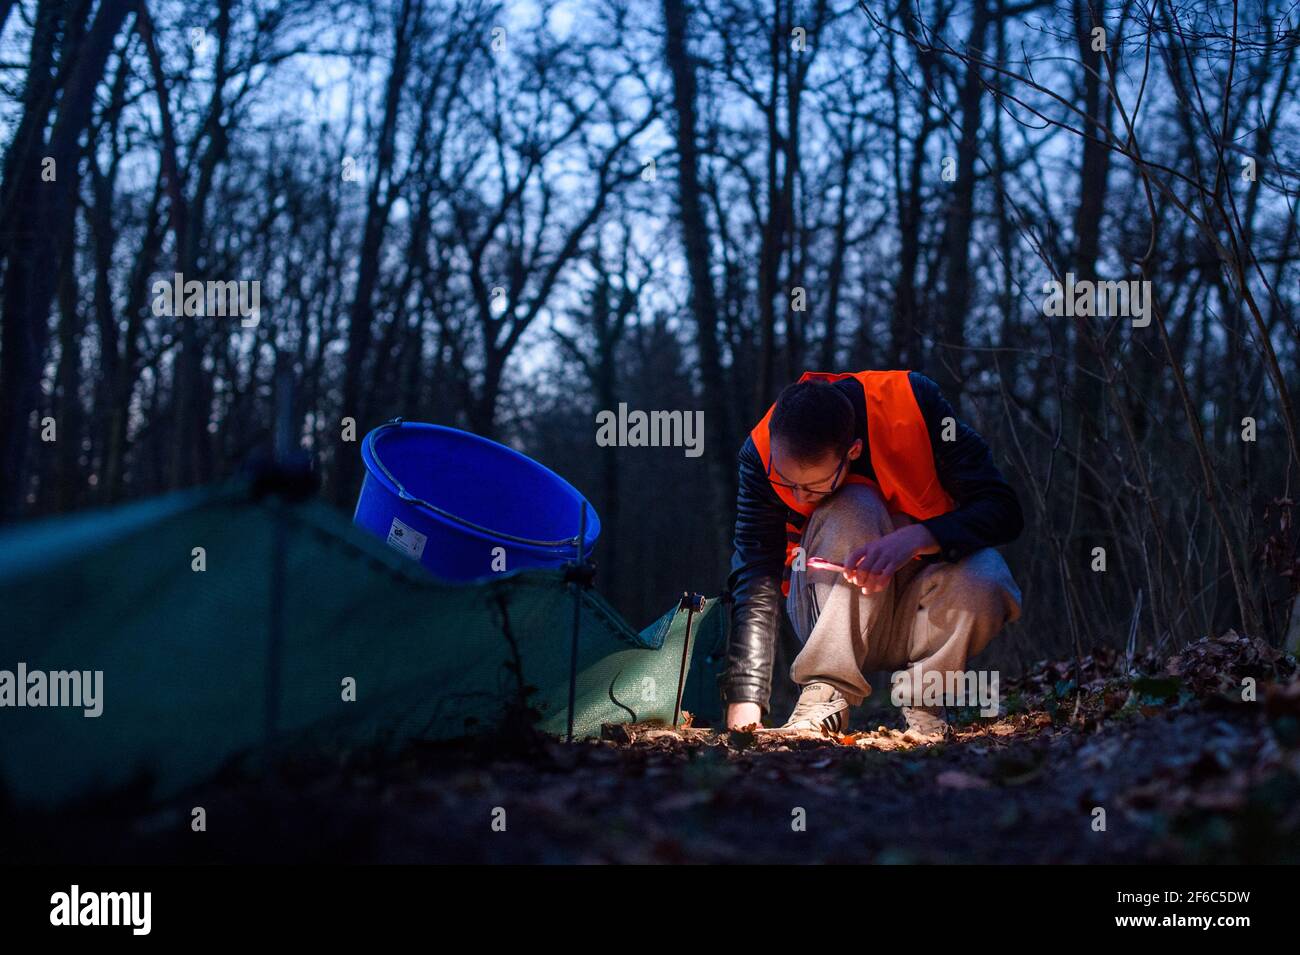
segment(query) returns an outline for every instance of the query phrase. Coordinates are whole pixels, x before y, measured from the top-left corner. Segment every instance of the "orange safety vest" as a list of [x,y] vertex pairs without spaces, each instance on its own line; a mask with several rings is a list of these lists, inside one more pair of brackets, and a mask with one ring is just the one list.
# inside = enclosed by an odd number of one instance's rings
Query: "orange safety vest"
[[[833,382],[852,377],[861,383],[864,395],[869,457],[877,481],[850,472],[846,482],[870,485],[880,493],[891,513],[903,513],[919,521],[952,511],[956,505],[940,483],[926,424],[916,401],[906,369],[836,374],[806,371],[798,381],[816,380]],[[775,492],[787,507],[787,540],[782,592],[788,594],[790,568],[808,519],[818,505],[797,502],[791,491],[779,485],[769,477]],[[774,404],[750,433],[765,470],[770,468],[770,441],[769,424]]]

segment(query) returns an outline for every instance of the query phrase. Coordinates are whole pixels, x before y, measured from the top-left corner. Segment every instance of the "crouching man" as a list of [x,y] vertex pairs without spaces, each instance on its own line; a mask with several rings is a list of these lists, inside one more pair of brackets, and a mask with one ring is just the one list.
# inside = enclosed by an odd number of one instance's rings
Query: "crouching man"
[[[960,421],[933,381],[914,371],[868,371],[850,374],[807,373],[787,388],[745,441],[739,456],[739,485],[730,589],[734,599],[731,636],[722,688],[729,728],[758,724],[769,706],[775,641],[783,602],[802,646],[789,671],[802,691],[784,729],[843,731],[850,711],[872,692],[863,672],[897,670],[894,691],[910,730],[934,738],[946,730],[942,709],[921,696],[926,672],[957,672],[1020,612],[1021,593],[997,547],[1018,537],[1024,523],[1018,498],[996,467],[984,439]],[[806,566],[810,556],[844,565],[844,573]]]

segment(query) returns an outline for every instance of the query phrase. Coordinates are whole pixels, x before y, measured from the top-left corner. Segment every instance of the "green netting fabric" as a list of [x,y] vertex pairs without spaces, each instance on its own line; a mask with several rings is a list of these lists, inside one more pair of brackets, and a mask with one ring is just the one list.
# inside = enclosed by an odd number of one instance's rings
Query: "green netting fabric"
[[[0,671],[103,671],[102,716],[88,719],[80,708],[0,706],[0,783],[18,804],[58,802],[147,779],[155,796],[167,796],[204,780],[236,755],[307,741],[356,743],[454,737],[495,728],[523,683],[546,731],[566,730],[574,597],[559,571],[531,571],[472,586],[442,583],[354,527],[341,514],[318,502],[252,501],[241,487],[178,494],[105,512],[54,520],[0,534]],[[673,718],[688,614],[674,611],[638,634],[594,591],[584,591],[581,600],[575,733],[596,735],[602,723]],[[715,675],[720,662],[724,621],[716,600],[693,617],[684,708],[711,720],[717,714]],[[193,550],[202,547],[207,569],[195,572]],[[344,701],[344,680],[355,680],[355,702]]]

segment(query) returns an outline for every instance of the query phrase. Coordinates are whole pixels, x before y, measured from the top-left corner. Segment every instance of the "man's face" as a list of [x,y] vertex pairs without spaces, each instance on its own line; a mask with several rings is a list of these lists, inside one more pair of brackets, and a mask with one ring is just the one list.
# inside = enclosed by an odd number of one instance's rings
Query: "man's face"
[[771,479],[787,487],[799,504],[817,504],[844,485],[851,462],[859,457],[862,451],[862,441],[858,438],[843,457],[830,449],[816,461],[799,461],[789,454],[779,440],[773,443],[771,453]]

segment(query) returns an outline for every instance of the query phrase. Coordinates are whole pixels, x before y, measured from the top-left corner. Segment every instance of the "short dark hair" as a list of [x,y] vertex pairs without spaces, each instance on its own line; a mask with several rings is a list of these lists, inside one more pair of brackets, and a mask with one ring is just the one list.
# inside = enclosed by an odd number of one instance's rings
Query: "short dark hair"
[[854,442],[856,426],[854,409],[848,396],[831,382],[810,380],[789,385],[779,394],[769,422],[769,435],[772,442],[780,440],[785,450],[798,462],[807,463],[819,461],[829,453],[843,455]]

